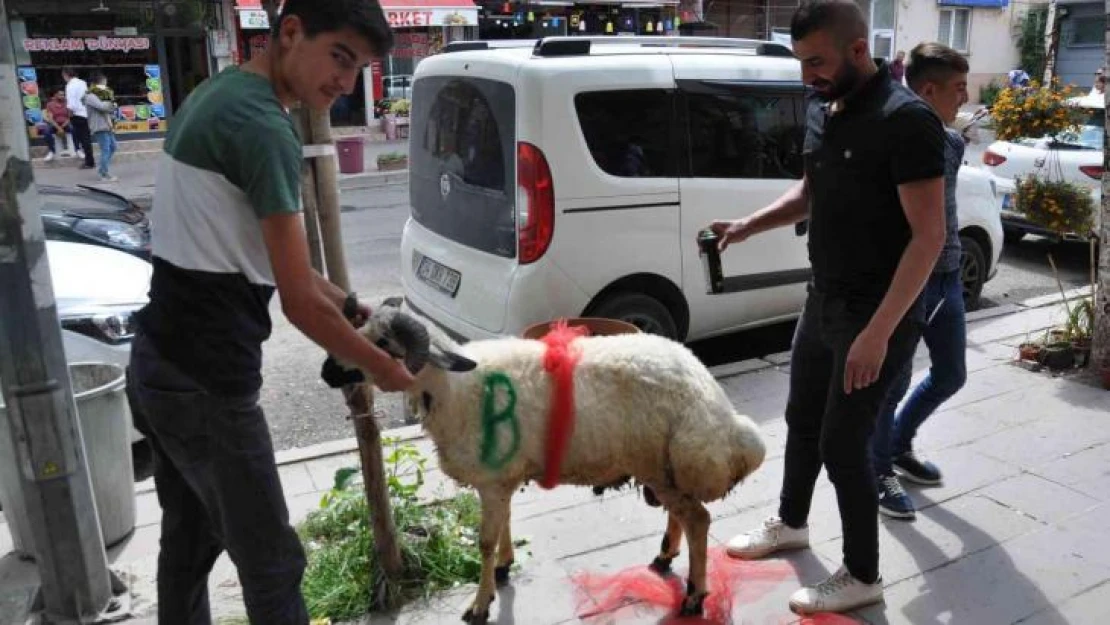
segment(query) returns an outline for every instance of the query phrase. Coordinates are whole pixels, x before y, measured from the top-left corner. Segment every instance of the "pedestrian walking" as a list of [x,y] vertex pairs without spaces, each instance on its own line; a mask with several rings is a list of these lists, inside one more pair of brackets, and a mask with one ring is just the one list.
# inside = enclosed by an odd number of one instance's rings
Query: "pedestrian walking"
[[790,27],[794,53],[801,62],[803,81],[814,90],[807,112],[803,179],[771,205],[739,220],[712,223],[723,248],[771,229],[809,220],[809,251],[814,275],[793,342],[786,416],[788,429],[778,514],[750,532],[733,537],[726,548],[733,557],[751,559],[809,545],[808,520],[814,487],[823,465],[835,487],[843,537],[843,565],[828,580],[795,592],[789,606],[798,613],[843,612],[881,601],[884,592],[879,567],[877,491],[869,456],[869,443],[879,409],[895,378],[912,356],[924,316],[919,296],[944,243],[943,183],[945,134],[941,121],[925,102],[891,78],[890,68],[870,55],[867,23],[858,5],[848,0],[807,0],[796,10]]
[[[872,441],[872,459],[879,490],[879,511],[887,516],[911,520],[915,518],[915,507],[899,481],[898,475],[911,482],[924,485],[939,485],[943,477],[937,466],[915,455],[913,441],[922,423],[963,386],[966,380],[966,324],[960,266],[962,252],[957,223],[956,186],[966,144],[959,132],[949,128],[946,132],[944,184],[946,238],[944,246],[923,292],[923,305],[927,315],[922,337],[929,351],[931,365],[929,373],[916,387],[895,417],[895,411],[910,387],[913,364],[908,362],[896,378],[880,411]],[[968,101],[967,87],[968,61],[952,48],[938,43],[923,43],[911,50],[906,83],[948,124],[954,122],[961,106]]]
[[113,92],[107,85],[107,78],[103,73],[95,76],[93,85],[86,94],[83,101],[89,112],[88,125],[93,138],[100,149],[100,158],[98,172],[101,182],[116,182],[119,180],[110,174],[110,165],[117,148],[117,143],[114,131],[115,115],[118,109]]

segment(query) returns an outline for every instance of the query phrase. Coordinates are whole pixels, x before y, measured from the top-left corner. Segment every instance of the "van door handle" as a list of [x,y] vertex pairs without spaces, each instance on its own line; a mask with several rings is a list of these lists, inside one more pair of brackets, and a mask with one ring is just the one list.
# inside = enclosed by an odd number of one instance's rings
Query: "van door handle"
[[808,231],[808,218],[807,220],[803,220],[795,224],[795,234],[800,237],[806,235]]

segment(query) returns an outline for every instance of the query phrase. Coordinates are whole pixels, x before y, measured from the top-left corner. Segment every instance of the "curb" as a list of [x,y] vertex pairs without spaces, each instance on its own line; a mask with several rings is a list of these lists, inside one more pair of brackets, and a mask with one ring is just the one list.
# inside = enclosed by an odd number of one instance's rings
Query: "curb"
[[367,172],[358,174],[342,175],[339,181],[339,191],[345,191],[403,185],[409,182],[409,169],[385,172]]

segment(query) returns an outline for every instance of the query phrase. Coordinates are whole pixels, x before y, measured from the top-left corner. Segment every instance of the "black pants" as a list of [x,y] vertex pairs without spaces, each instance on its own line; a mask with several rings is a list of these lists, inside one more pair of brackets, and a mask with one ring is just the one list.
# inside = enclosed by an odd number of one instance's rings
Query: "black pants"
[[150,439],[155,456],[155,485],[163,512],[158,570],[158,621],[160,625],[210,625],[211,618],[207,585],[210,569],[225,548],[237,568],[249,620],[254,625],[307,625],[308,615],[300,590],[306,560],[299,539],[291,527],[267,425],[255,394],[243,397],[218,397],[208,394],[170,362],[162,358],[140,332],[134,339],[128,378],[128,397],[137,408],[134,412],[137,428]]
[[90,168],[95,167],[95,161],[93,155],[93,148],[90,130],[87,118],[74,115],[71,119],[76,149],[84,152],[84,164]]
[[807,523],[815,483],[823,464],[836,491],[842,527],[844,563],[853,576],[866,583],[873,583],[879,576],[877,489],[869,453],[869,442],[882,401],[901,368],[911,359],[921,326],[917,309],[901,322],[889,341],[888,350],[878,381],[869,387],[844,394],[843,378],[846,359],[853,341],[873,315],[876,305],[823,295],[811,289],[793,341],[789,393],[786,415],[788,430],[779,516],[788,526],[801,527]]

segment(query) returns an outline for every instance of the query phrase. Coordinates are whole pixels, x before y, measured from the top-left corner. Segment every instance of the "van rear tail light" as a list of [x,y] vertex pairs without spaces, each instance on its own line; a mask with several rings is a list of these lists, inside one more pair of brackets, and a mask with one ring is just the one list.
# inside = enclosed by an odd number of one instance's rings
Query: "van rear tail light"
[[517,149],[517,192],[519,248],[519,263],[526,264],[537,261],[545,254],[552,240],[554,227],[554,196],[552,175],[546,158],[539,148],[526,142],[519,142]]
[[1095,180],[1101,180],[1103,175],[1104,170],[1101,165],[1088,165],[1086,166],[1080,166],[1079,169],[1082,173]]
[[1006,157],[990,150],[987,150],[982,157],[984,164],[992,167],[1001,165],[1007,160]]

